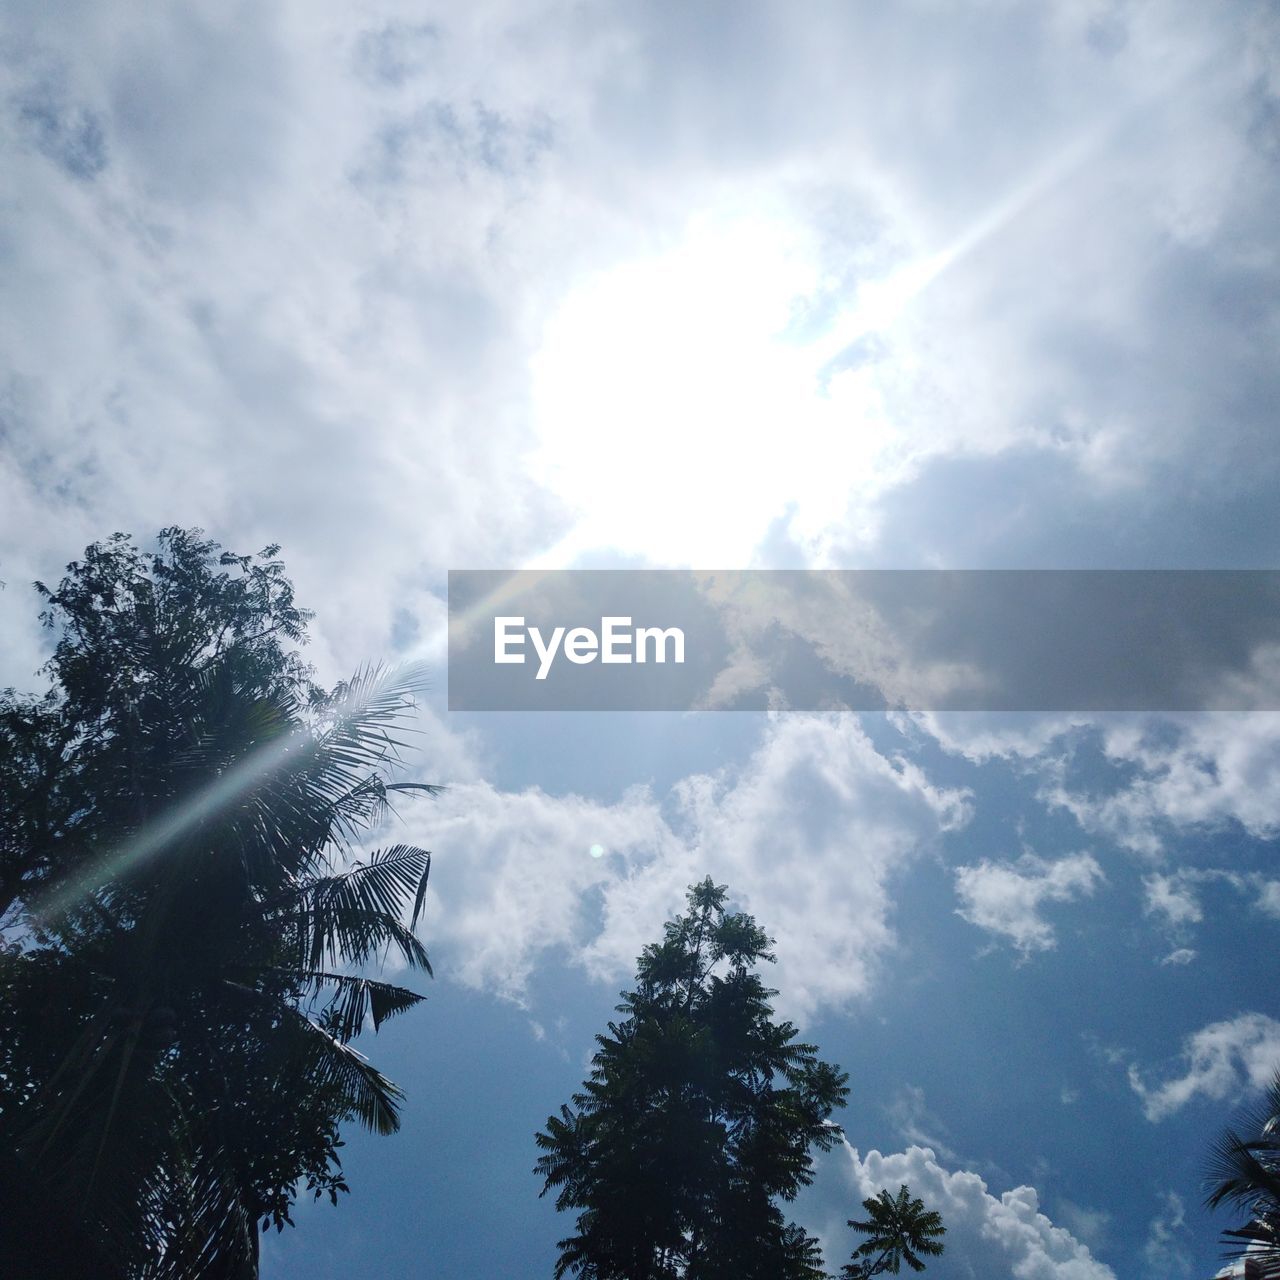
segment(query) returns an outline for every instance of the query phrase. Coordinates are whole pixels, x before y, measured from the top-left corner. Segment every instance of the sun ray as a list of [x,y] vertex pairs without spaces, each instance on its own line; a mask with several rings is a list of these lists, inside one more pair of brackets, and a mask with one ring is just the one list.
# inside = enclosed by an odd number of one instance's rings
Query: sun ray
[[[192,796],[145,824],[124,843],[93,860],[88,868],[39,897],[32,906],[36,918],[50,918],[85,903],[100,889],[175,847],[185,837],[238,802],[308,747],[308,739],[302,734],[291,733],[255,749]],[[421,664],[411,662],[382,671],[376,679],[358,683],[342,703],[338,715],[339,723],[355,721],[388,687],[406,688],[421,683]]]

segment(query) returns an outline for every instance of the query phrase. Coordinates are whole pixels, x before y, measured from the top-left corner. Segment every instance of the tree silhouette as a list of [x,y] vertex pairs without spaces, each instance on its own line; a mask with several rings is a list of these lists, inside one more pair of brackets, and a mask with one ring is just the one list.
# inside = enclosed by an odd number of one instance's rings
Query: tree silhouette
[[43,588],[46,622],[59,632],[45,696],[0,695],[0,915],[12,940],[0,950],[0,1244],[7,1275],[145,1277],[256,1277],[259,1229],[287,1224],[299,1184],[334,1201],[346,1187],[338,1155],[341,1125],[352,1119],[381,1134],[396,1130],[401,1093],[350,1044],[369,1020],[376,1028],[423,997],[358,971],[391,950],[410,968],[430,970],[417,928],[431,855],[402,844],[357,858],[355,840],[381,821],[394,792],[436,789],[392,780],[401,745],[398,731],[418,679],[366,672],[328,694],[316,687],[295,651],[310,615],[297,608],[274,547],[253,558],[226,555],[195,531],[168,529],[146,556],[123,535],[89,548],[55,591]]
[[750,916],[726,912],[726,889],[708,878],[688,891],[688,913],[666,924],[664,941],[647,946],[639,959],[635,990],[624,993],[619,1012],[627,1016],[598,1038],[590,1079],[535,1138],[544,1154],[534,1166],[560,1210],[578,1209],[575,1233],[560,1242],[556,1278],[568,1273],[594,1280],[753,1280],[820,1280],[824,1273],[816,1242],[799,1227],[786,1221],[776,1202],[791,1200],[813,1178],[811,1149],[830,1150],[842,1131],[828,1119],[847,1094],[846,1075],[818,1058],[815,1046],[798,1042],[793,1024],[773,1021],[770,991],[753,970],[760,961],[771,961],[770,940]]
[[861,1280],[887,1272],[897,1275],[904,1260],[913,1271],[923,1271],[926,1267],[920,1256],[941,1256],[944,1247],[940,1240],[946,1229],[938,1212],[926,1210],[922,1201],[911,1197],[907,1186],[903,1183],[896,1197],[883,1188],[876,1197],[865,1199],[862,1204],[868,1216],[866,1220],[849,1220],[846,1225],[869,1236],[854,1251],[851,1262],[841,1270],[847,1280]]
[[1210,1168],[1211,1190],[1206,1200],[1208,1207],[1232,1206],[1250,1215],[1244,1226],[1223,1231],[1223,1240],[1228,1246],[1228,1256],[1246,1258],[1246,1276],[1280,1277],[1280,1073],[1276,1074],[1260,1104],[1247,1115],[1243,1133],[1228,1128],[1213,1145]]

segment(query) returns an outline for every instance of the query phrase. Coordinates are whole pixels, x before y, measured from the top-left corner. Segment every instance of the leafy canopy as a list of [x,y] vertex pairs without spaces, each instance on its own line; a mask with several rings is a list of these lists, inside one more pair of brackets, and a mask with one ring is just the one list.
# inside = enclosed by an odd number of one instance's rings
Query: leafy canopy
[[285,1226],[300,1186],[335,1201],[346,1188],[338,1153],[344,1123],[393,1133],[402,1095],[350,1042],[418,1003],[422,996],[361,972],[390,953],[411,969],[431,970],[416,928],[423,907],[431,855],[404,843],[361,856],[356,843],[384,820],[394,794],[436,789],[394,780],[418,677],[365,672],[329,693],[316,686],[297,652],[310,615],[298,607],[274,546],[254,557],[230,555],[194,530],[166,529],[147,553],[122,534],[88,549],[55,590],[37,584],[56,643],[41,696],[0,693],[0,918],[8,940],[0,948],[0,1243],[10,1274],[111,1277],[256,1276],[259,1226]]
[[688,912],[667,924],[663,941],[647,946],[639,959],[635,987],[617,1008],[625,1017],[599,1036],[590,1079],[535,1138],[543,1153],[535,1168],[560,1210],[578,1210],[575,1233],[560,1242],[556,1277],[569,1273],[592,1280],[711,1280],[718,1277],[817,1280],[824,1275],[817,1242],[785,1218],[776,1201],[790,1201],[813,1177],[812,1149],[830,1150],[842,1133],[829,1117],[847,1096],[846,1074],[818,1058],[815,1046],[798,1041],[794,1025],[774,1020],[770,999],[776,992],[764,986],[754,968],[773,959],[770,940],[749,915],[726,911],[726,889],[708,878],[688,891]]
[[1247,1221],[1238,1228],[1224,1230],[1222,1234],[1228,1257],[1245,1257],[1250,1268],[1248,1275],[1280,1276],[1280,1073],[1277,1074],[1260,1102],[1246,1115],[1243,1130],[1227,1129],[1212,1147],[1209,1170],[1210,1190],[1205,1202],[1210,1209],[1228,1206],[1248,1215]]
[[944,1248],[940,1238],[946,1231],[940,1213],[926,1209],[921,1199],[912,1197],[904,1183],[896,1196],[891,1196],[887,1189],[882,1189],[876,1197],[863,1200],[866,1220],[849,1220],[847,1225],[869,1236],[854,1250],[851,1262],[841,1270],[846,1280],[861,1280],[887,1272],[897,1275],[904,1260],[913,1271],[923,1271],[926,1267],[920,1256],[941,1256]]

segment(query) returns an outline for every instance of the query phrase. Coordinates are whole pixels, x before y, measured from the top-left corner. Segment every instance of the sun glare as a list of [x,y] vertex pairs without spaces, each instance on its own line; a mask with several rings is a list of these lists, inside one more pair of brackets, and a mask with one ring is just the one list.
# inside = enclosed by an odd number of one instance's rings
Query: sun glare
[[835,518],[870,467],[885,438],[885,420],[868,379],[838,375],[824,388],[820,379],[826,344],[801,343],[792,336],[797,309],[823,285],[812,248],[775,222],[705,226],[668,253],[606,271],[572,293],[549,324],[533,367],[539,474],[580,516],[574,547],[639,555],[653,563],[709,566],[746,563],[773,521],[794,505]]
[[[884,360],[895,375],[911,374],[914,354],[903,317],[922,292],[1082,168],[1098,150],[1124,112],[1084,127],[944,247],[859,282],[847,306],[831,315],[821,334],[796,323],[808,305],[829,294],[816,243],[800,226],[775,219],[704,217],[676,248],[599,274],[570,294],[548,324],[532,364],[537,478],[562,497],[578,518],[571,536],[539,559],[538,567],[565,567],[583,552],[613,551],[659,564],[713,567],[748,565],[774,521],[789,512],[789,535],[801,542],[809,564],[820,564],[833,529],[868,531],[855,510],[889,481],[906,445],[884,401]],[[839,358],[870,334],[881,338],[876,363],[840,362]]]

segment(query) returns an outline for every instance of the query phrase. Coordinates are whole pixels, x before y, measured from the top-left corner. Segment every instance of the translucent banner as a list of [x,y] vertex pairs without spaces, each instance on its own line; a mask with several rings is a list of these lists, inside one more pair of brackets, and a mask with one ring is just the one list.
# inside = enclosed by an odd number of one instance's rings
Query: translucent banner
[[798,710],[1171,711],[1280,709],[1280,570],[756,571],[572,570],[568,571],[454,571],[449,574],[449,707],[453,710]]

